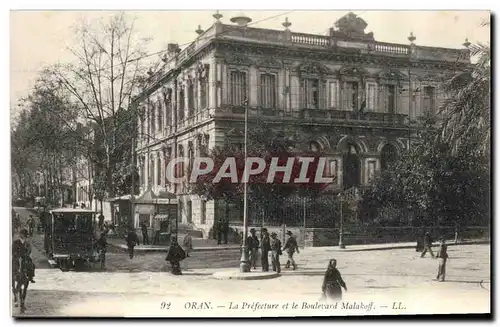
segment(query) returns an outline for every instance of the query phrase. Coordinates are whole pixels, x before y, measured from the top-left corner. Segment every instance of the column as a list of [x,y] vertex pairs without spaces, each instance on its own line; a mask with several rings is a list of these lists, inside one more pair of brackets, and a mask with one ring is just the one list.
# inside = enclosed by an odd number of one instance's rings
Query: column
[[258,104],[258,88],[260,83],[259,82],[259,74],[256,67],[250,67],[248,71],[249,75],[248,81],[249,85],[248,84],[249,106],[252,107],[256,107]]

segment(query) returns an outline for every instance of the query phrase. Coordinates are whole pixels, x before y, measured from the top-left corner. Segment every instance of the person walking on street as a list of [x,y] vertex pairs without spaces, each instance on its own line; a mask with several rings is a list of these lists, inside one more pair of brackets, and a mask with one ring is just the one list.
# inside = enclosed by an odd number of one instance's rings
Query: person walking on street
[[182,272],[180,268],[180,261],[184,260],[186,257],[186,253],[178,243],[176,235],[171,238],[171,241],[167,255],[165,259],[166,261],[170,262],[171,266],[171,270],[172,274],[177,275],[182,275]]
[[293,268],[293,270],[296,270],[297,266],[293,258],[293,256],[295,252],[300,253],[297,242],[291,231],[287,231],[288,238],[282,251],[286,251],[288,255],[288,259],[285,268],[289,268],[291,264]]
[[189,257],[189,252],[193,249],[192,238],[189,234],[186,234],[183,239],[182,247],[186,254],[186,257]]
[[141,225],[141,229],[142,235],[143,245],[147,245],[149,244],[148,229],[145,222],[142,222]]
[[105,233],[104,231],[100,233],[100,237],[97,243],[98,244],[99,254],[100,265],[100,269],[103,270],[105,269],[105,263],[107,248],[107,244],[106,231]]
[[160,239],[161,225],[161,221],[158,219],[153,219],[154,223],[154,230],[153,245],[157,245],[158,244]]
[[104,221],[104,217],[102,213],[103,212],[101,212],[98,218],[98,226],[99,230],[102,230],[103,229]]
[[220,245],[221,245],[222,241],[223,228],[223,224],[221,219],[220,219],[216,222],[215,227],[216,230],[215,230],[217,237],[217,244]]
[[440,282],[444,282],[445,280],[446,268],[446,264],[448,257],[447,250],[447,246],[443,237],[440,241],[440,246],[437,254],[437,258],[439,259],[438,271],[437,275],[436,280]]
[[432,240],[429,232],[426,232],[424,236],[423,249],[421,256],[421,258],[423,258],[427,252],[428,250],[431,255],[432,258],[434,258],[434,256],[431,246],[432,248]]
[[34,228],[35,222],[32,215],[29,215],[29,217],[27,221],[28,233],[28,234],[31,238],[33,235]]
[[331,259],[327,268],[324,278],[322,286],[322,298],[325,299],[337,301],[342,301],[342,288],[347,291],[346,285],[342,278],[340,273],[336,267],[337,263],[336,259]]
[[281,273],[281,268],[280,264],[279,257],[282,253],[281,246],[281,242],[277,237],[277,235],[274,231],[271,235],[270,247],[271,249],[272,265],[273,271],[278,272],[276,273]]
[[256,231],[253,227],[250,231],[251,235],[246,238],[247,246],[250,256],[250,266],[254,269],[256,269],[256,264],[259,245],[259,241],[256,235]]
[[262,271],[265,272],[269,271],[268,252],[269,254],[270,248],[270,238],[268,232],[266,228],[262,228],[261,235],[261,259]]
[[133,227],[130,227],[129,226],[127,235],[125,239],[127,243],[127,246],[130,259],[133,259],[134,255],[134,247],[139,244],[137,235],[135,232]]
[[229,222],[226,218],[223,222],[222,227],[224,238],[224,244],[228,244],[229,225]]

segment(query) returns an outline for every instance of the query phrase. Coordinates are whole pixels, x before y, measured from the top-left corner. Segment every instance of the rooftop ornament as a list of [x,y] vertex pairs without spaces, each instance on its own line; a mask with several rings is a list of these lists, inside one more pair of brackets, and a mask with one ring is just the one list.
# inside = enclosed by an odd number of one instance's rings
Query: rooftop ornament
[[408,38],[409,41],[413,44],[416,39],[416,38],[413,34],[413,32],[411,32],[409,37]]
[[468,40],[468,38],[466,38],[464,43],[463,44],[464,47],[469,48],[471,44]]
[[198,25],[198,28],[195,32],[199,35],[203,34],[204,30],[201,29],[201,25]]
[[240,26],[244,27],[248,25],[252,20],[251,18],[246,16],[243,14],[232,18],[231,19],[230,21],[239,25]]
[[288,28],[293,24],[289,22],[288,17],[286,17],[284,22],[282,23],[282,27],[283,25],[286,29],[290,29]]
[[218,9],[214,15],[213,13],[213,17],[217,20],[215,21],[220,22],[220,19],[224,16],[221,14],[220,13]]

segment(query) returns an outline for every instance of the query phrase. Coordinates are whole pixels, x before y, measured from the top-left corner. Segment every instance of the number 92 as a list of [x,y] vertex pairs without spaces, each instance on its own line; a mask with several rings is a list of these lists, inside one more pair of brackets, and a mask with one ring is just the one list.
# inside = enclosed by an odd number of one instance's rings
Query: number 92
[[164,309],[169,310],[171,305],[171,303],[169,302],[162,301],[160,306],[162,310]]

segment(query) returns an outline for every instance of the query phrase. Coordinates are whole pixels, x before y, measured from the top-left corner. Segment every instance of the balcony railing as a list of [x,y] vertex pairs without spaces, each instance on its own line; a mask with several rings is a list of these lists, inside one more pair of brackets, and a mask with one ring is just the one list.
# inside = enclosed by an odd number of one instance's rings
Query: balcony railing
[[[297,111],[293,111],[289,112],[282,109],[269,109],[258,107],[249,107],[249,115],[253,116],[257,115],[263,117],[278,117],[293,118],[305,120],[320,121],[337,121],[341,120],[346,121],[357,121],[376,122],[384,124],[397,125],[403,125],[407,123],[407,115],[403,114],[376,112],[362,112],[343,110],[319,109],[304,109]],[[231,115],[242,116],[245,112],[245,106],[223,105],[221,109],[217,110],[218,114],[216,115]]]
[[330,43],[330,39],[329,37],[317,35],[300,33],[292,33],[292,43],[299,44],[316,46],[325,47],[329,47]]

